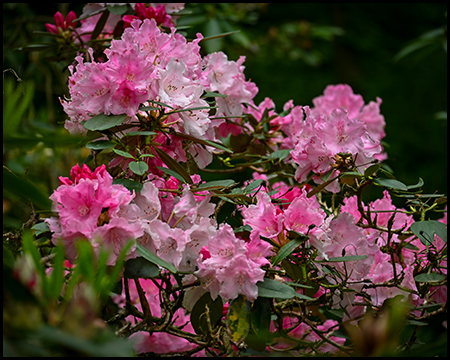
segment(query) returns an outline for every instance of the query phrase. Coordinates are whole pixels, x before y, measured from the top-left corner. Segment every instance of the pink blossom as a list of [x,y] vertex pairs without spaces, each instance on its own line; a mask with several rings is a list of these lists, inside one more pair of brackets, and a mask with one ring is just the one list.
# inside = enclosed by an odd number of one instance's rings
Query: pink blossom
[[254,230],[259,230],[261,235],[270,238],[276,237],[283,229],[284,215],[281,210],[271,203],[271,199],[267,193],[263,192],[259,192],[256,197],[257,199],[257,204],[241,208],[241,212],[244,218],[243,221],[243,225],[250,225]]
[[352,119],[356,118],[364,104],[364,101],[361,95],[355,95],[349,85],[343,84],[337,85],[328,85],[324,91],[324,95],[317,97],[313,100],[314,107],[313,111],[316,113],[329,114],[335,109],[343,107],[347,110],[350,118]]
[[[91,235],[93,242],[99,244],[102,248],[106,248],[112,250],[107,264],[111,265],[115,264],[117,256],[128,241],[136,239],[143,235],[144,229],[140,223],[131,223],[123,218],[112,218],[108,223],[98,227]],[[133,248],[128,255],[130,255],[134,250]]]

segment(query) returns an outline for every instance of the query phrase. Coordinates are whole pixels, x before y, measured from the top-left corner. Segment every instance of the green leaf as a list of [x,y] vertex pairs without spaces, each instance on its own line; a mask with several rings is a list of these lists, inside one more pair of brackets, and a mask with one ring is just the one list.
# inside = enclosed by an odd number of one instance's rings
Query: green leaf
[[86,148],[90,149],[99,150],[106,149],[116,145],[116,143],[108,140],[101,140],[92,142],[86,144]]
[[137,175],[141,175],[140,176],[144,174],[148,171],[148,164],[143,161],[137,161],[139,162],[133,161],[129,163],[129,167],[131,171]]
[[419,178],[419,180],[417,184],[413,185],[411,185],[407,186],[408,190],[409,190],[422,187],[424,184],[424,182],[422,178]]
[[107,8],[112,14],[117,15],[124,15],[128,8],[127,5],[118,5],[112,6],[108,5]]
[[[190,316],[191,323],[194,330],[197,334],[203,334],[208,333],[209,329],[208,324],[208,320],[212,328],[218,320],[222,319],[223,314],[223,302],[221,297],[217,296],[216,300],[212,300],[211,296],[209,292],[202,295],[199,300],[195,303]],[[206,317],[209,312],[209,319]]]
[[193,191],[202,191],[207,190],[222,189],[232,185],[235,184],[235,181],[231,179],[225,179],[223,180],[216,180],[203,183],[198,185],[198,187],[194,189],[191,190]]
[[87,130],[96,131],[101,131],[109,129],[120,124],[127,118],[127,114],[115,115],[110,115],[100,114],[95,116],[83,123],[83,125]]
[[228,95],[215,92],[205,92],[205,93],[202,97],[202,98],[215,97],[222,97],[224,98],[228,96]]
[[310,237],[304,236],[306,237],[299,237],[292,240],[284,245],[273,259],[271,264],[273,266],[288,256],[300,245]]
[[55,256],[53,260],[53,269],[51,274],[51,278],[49,280],[49,285],[50,296],[52,301],[56,302],[61,294],[62,289],[64,284],[64,262],[65,258],[64,253],[64,247],[61,241],[57,245],[55,251]]
[[193,184],[193,182],[190,176],[182,166],[165,152],[158,148],[156,147],[154,148],[158,154],[161,158],[162,161],[172,170],[180,174],[183,178],[188,184]]
[[158,266],[143,257],[139,257],[125,261],[124,273],[124,277],[127,278],[136,279],[141,278],[146,279],[153,278],[159,275],[160,270]]
[[167,262],[159,257],[148,250],[140,244],[136,242],[136,252],[143,257],[149,261],[153,263],[166,269],[172,273],[176,274],[178,272],[177,271],[176,267],[172,264]]
[[114,179],[113,182],[113,184],[117,184],[121,185],[125,187],[131,192],[134,190],[136,192],[141,192],[142,188],[143,188],[143,184],[137,182],[129,179]]
[[247,194],[251,192],[259,187],[265,183],[266,182],[262,179],[258,179],[254,181],[253,181],[247,185],[245,189],[244,188],[244,193]]
[[376,164],[369,166],[364,172],[364,176],[367,177],[371,176],[377,172],[380,169],[381,165],[382,164]]
[[142,136],[149,135],[147,136],[157,135],[157,133],[152,131],[133,131],[128,133],[124,135],[127,136]]
[[291,287],[278,281],[267,278],[264,278],[263,282],[257,282],[258,290],[258,296],[261,297],[269,298],[286,299],[290,299],[296,296],[295,290]]
[[252,328],[256,335],[261,338],[265,339],[270,332],[271,312],[271,300],[267,298],[262,297],[258,297],[254,302],[252,307],[251,316],[251,322]]
[[418,282],[430,283],[439,282],[445,279],[447,277],[442,274],[436,273],[425,273],[423,274],[415,275],[414,280]]
[[42,283],[42,287],[45,295],[48,295],[48,280],[45,269],[41,261],[41,256],[37,247],[34,242],[34,237],[29,229],[26,229],[23,234],[22,238],[23,244],[23,248],[24,252],[30,254],[33,260],[36,269],[38,273]]
[[390,188],[394,190],[398,190],[407,191],[408,187],[403,183],[399,181],[394,179],[380,178],[376,178],[372,180],[374,184],[380,186]]
[[355,261],[362,260],[367,258],[367,255],[352,255],[348,256],[338,257],[333,257],[323,261],[321,262],[340,262]]
[[434,234],[438,235],[444,242],[447,242],[447,226],[439,221],[431,220],[425,221],[417,221],[411,225],[410,229],[421,241],[425,245],[431,245],[434,241]]
[[168,168],[158,166],[155,168],[157,168],[163,172],[173,177],[174,177],[183,183],[186,183],[185,179],[178,173],[175,171]]
[[167,104],[157,101],[151,100],[149,100],[147,101],[158,105],[164,106],[162,107],[167,107],[171,109],[175,109],[173,107]]
[[123,157],[128,158],[135,159],[135,157],[129,153],[121,150],[115,149],[113,149],[114,152],[119,155]]
[[166,114],[168,115],[183,112],[189,111],[202,110],[208,109],[208,110],[212,109],[216,109],[219,107],[217,106],[212,106],[214,107],[206,106],[201,106],[203,107],[198,107],[182,109],[177,109]]
[[236,299],[232,300],[229,306],[226,319],[226,325],[230,332],[232,340],[237,343],[243,340],[250,331],[251,313],[251,305],[244,295],[240,294]]
[[95,27],[91,35],[91,40],[97,39],[98,35],[99,36],[103,29],[106,23],[110,13],[109,12],[107,9],[106,12],[105,10],[99,19],[98,19]]
[[275,151],[272,153],[271,153],[269,157],[273,159],[283,160],[284,159],[290,154],[291,150],[289,149],[280,149],[282,150]]
[[37,236],[43,233],[50,231],[50,229],[47,223],[45,222],[41,222],[36,224],[30,229],[36,230],[35,231],[35,236]]

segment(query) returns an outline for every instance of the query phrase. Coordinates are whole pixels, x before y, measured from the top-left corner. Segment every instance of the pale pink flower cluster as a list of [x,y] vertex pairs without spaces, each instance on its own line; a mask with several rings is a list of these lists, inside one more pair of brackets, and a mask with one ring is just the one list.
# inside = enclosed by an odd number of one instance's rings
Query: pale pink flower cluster
[[114,115],[124,114],[128,116],[128,122],[136,115],[141,104],[150,105],[149,100],[158,101],[168,105],[175,109],[185,109],[210,106],[201,97],[205,91],[219,91],[228,97],[218,98],[216,116],[221,119],[210,120],[208,109],[185,111],[173,114],[166,120],[176,130],[195,137],[215,140],[223,131],[216,133],[215,129],[226,121],[220,116],[235,115],[242,115],[242,103],[250,101],[258,93],[254,83],[245,80],[243,63],[245,58],[241,57],[237,62],[229,61],[223,52],[211,54],[203,59],[199,53],[199,43],[203,36],[197,33],[197,38],[189,42],[173,28],[170,34],[161,31],[154,19],[133,20],[130,27],[124,30],[121,40],[112,40],[110,49],[104,50],[108,60],[104,62],[94,62],[92,49],[89,53],[92,61],[87,64],[81,55],[76,58],[78,65],[70,67],[71,74],[69,81],[70,99],[60,100],[70,119],[66,121],[65,127],[72,133],[87,133],[81,123],[98,114]]
[[217,232],[201,250],[201,256],[198,263],[199,270],[194,273],[202,281],[202,286],[210,292],[212,299],[216,299],[218,295],[225,299],[230,300],[235,298],[240,294],[245,295],[249,301],[253,302],[258,297],[258,289],[256,283],[263,280],[266,271],[260,268],[270,262],[265,257],[271,255],[272,246],[261,239],[258,232],[252,232],[249,242],[237,238],[229,224],[221,224]]
[[[314,108],[303,107],[306,116],[303,122],[297,119],[293,122],[298,128],[288,130],[293,134],[292,142],[293,148],[291,154],[294,161],[298,166],[295,174],[298,181],[303,183],[311,171],[319,176],[331,170],[335,155],[339,153],[346,153],[351,154],[356,165],[361,171],[369,166],[375,159],[382,160],[386,158],[380,142],[385,135],[384,131],[385,121],[379,110],[381,99],[377,98],[377,102],[372,102],[365,106],[361,95],[355,95],[349,85],[330,85],[324,90],[324,95],[313,99]],[[339,186],[337,182],[333,182],[326,189],[335,192],[339,192]],[[335,169],[331,175],[333,177],[340,173]],[[317,176],[314,181],[321,182]],[[300,111],[293,113],[294,114],[301,115]]]

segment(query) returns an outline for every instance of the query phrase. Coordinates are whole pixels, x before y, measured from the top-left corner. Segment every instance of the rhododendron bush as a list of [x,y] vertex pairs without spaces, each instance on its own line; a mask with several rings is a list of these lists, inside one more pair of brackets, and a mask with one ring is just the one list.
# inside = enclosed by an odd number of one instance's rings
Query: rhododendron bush
[[[259,105],[253,102],[259,86],[245,76],[245,57],[233,60],[221,51],[201,56],[202,33],[190,40],[177,30],[176,19],[183,14],[183,4],[165,4],[107,6],[89,3],[81,16],[55,14],[55,24],[47,24],[45,28],[79,49],[69,70],[68,89],[59,99],[67,117],[64,126],[69,133],[85,136],[84,144],[92,153],[81,164],[70,164],[50,198],[53,204],[52,214],[34,226],[40,233],[49,232],[56,256],[47,260],[39,282],[56,285],[57,293],[45,299],[55,308],[83,289],[87,254],[104,265],[95,271],[106,279],[92,280],[98,295],[114,311],[100,316],[119,338],[129,339],[137,354],[222,355],[390,355],[415,347],[415,332],[432,318],[446,313],[447,293],[447,220],[444,196],[422,193],[423,179],[414,184],[403,184],[383,162],[389,155],[384,148],[385,126],[381,99],[367,100],[346,84],[329,85],[308,106],[294,103],[274,104],[269,93]],[[367,201],[366,191],[379,189],[380,198]],[[250,169],[253,177],[242,182],[235,175]],[[216,180],[203,180],[198,171],[217,174]],[[33,281],[33,290],[38,298],[48,296],[36,289],[40,285]],[[30,285],[29,276],[17,269],[17,276]],[[437,221],[429,218],[430,211],[441,211]],[[405,205],[394,206],[394,197]],[[30,240],[25,250],[34,251]]]

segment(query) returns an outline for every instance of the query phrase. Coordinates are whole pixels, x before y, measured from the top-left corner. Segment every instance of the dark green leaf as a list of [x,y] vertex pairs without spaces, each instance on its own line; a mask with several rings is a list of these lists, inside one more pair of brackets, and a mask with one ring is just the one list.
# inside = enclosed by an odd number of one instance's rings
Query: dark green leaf
[[147,100],[150,102],[155,104],[160,105],[164,107],[167,107],[171,109],[175,109],[173,107],[167,104],[157,101],[151,100]]
[[288,256],[300,245],[306,240],[309,238],[306,236],[304,237],[299,237],[292,240],[283,246],[279,251],[272,261],[272,266],[273,266]]
[[86,148],[90,149],[99,150],[106,149],[111,147],[115,145],[117,143],[107,140],[101,140],[92,142],[86,144]]
[[64,247],[62,243],[63,242],[59,242],[55,250],[55,256],[53,260],[53,268],[49,282],[49,290],[51,294],[49,294],[52,300],[56,303],[56,302],[61,294],[62,289],[64,284],[64,262],[65,258],[64,253]]
[[235,181],[231,179],[226,179],[222,180],[218,180],[210,181],[205,183],[199,184],[197,188],[191,190],[196,191],[200,191],[218,189],[222,189],[231,185],[235,184]]
[[409,190],[422,187],[424,184],[424,182],[422,178],[419,178],[419,180],[417,184],[413,185],[410,185],[406,187],[409,189]]
[[226,323],[231,335],[232,340],[237,343],[243,340],[250,330],[251,314],[251,305],[244,295],[239,295],[236,299],[232,300],[229,306],[227,314]]
[[125,14],[125,13],[127,10],[127,5],[118,5],[112,6],[108,5],[107,8],[112,14],[116,15],[120,15]]
[[87,130],[96,131],[101,131],[109,129],[120,124],[127,118],[127,114],[115,115],[110,115],[100,114],[95,116],[83,123],[83,125]]
[[371,176],[379,170],[381,166],[381,164],[374,164],[370,166],[364,171],[364,176],[367,177]]
[[159,156],[160,156],[162,161],[172,170],[180,174],[187,183],[192,184],[193,184],[193,182],[190,176],[182,166],[165,152],[159,148],[155,147],[155,149]]
[[153,278],[159,275],[160,270],[158,266],[153,263],[142,257],[138,257],[136,258],[127,260],[125,263],[124,272],[124,277],[134,279],[142,278],[145,279]]
[[149,135],[149,136],[153,135],[157,135],[157,133],[152,131],[133,131],[128,133],[124,135],[127,136],[140,136]]
[[144,174],[148,171],[148,165],[144,161],[140,161],[136,162],[137,161],[133,161],[129,163],[129,167],[131,171],[137,175],[141,175],[140,176]]
[[263,282],[257,282],[258,290],[258,296],[261,297],[272,298],[285,299],[289,299],[293,298],[297,294],[293,288],[289,286],[278,281],[267,278],[264,278]]
[[172,264],[167,262],[151,252],[144,247],[140,244],[136,242],[136,253],[140,255],[149,261],[153,263],[166,269],[175,274],[177,273],[177,271],[176,267]]
[[158,169],[167,174],[174,177],[183,183],[186,183],[185,179],[178,173],[175,171],[168,168],[157,166]]
[[119,184],[125,187],[131,192],[134,190],[136,192],[141,192],[142,188],[143,188],[143,184],[137,182],[129,179],[115,179],[114,181],[113,179],[113,184]]
[[211,146],[229,153],[233,153],[232,150],[228,149],[227,147],[220,143],[219,142],[196,138],[190,135],[180,133],[176,133],[176,136],[179,137],[192,141],[199,144]]
[[445,279],[446,277],[445,275],[437,273],[428,273],[430,274],[425,273],[423,274],[415,275],[414,280],[418,282],[430,283],[439,282]]
[[203,334],[209,332],[207,315],[209,312],[209,322],[212,328],[217,321],[221,319],[223,315],[223,302],[221,297],[219,296],[213,301],[209,292],[207,292],[197,301],[192,310],[190,317],[192,326],[197,334]]
[[340,262],[355,261],[362,260],[367,258],[367,255],[349,255],[351,256],[335,257],[330,258],[327,260],[322,261],[324,262]]
[[375,185],[376,185],[389,188],[396,190],[408,191],[408,187],[403,183],[397,180],[393,179],[380,178],[376,178],[372,180]]
[[202,98],[215,97],[226,97],[229,95],[222,94],[215,92],[206,92],[202,97]]
[[251,315],[251,322],[252,328],[256,335],[262,338],[266,338],[270,331],[271,313],[271,300],[267,298],[259,297],[254,301],[252,308]]
[[417,221],[411,225],[410,229],[421,241],[425,245],[431,245],[434,241],[434,234],[438,235],[444,242],[447,242],[447,226],[439,221],[431,220],[425,221]]
[[244,193],[247,194],[251,192],[259,187],[265,183],[266,182],[262,179],[258,179],[254,181],[253,181],[247,185],[245,189],[244,188]]
[[97,22],[95,27],[91,35],[91,40],[97,39],[98,35],[99,36],[103,29],[106,23],[110,13],[109,12],[107,9],[106,11],[104,11],[100,18]]

